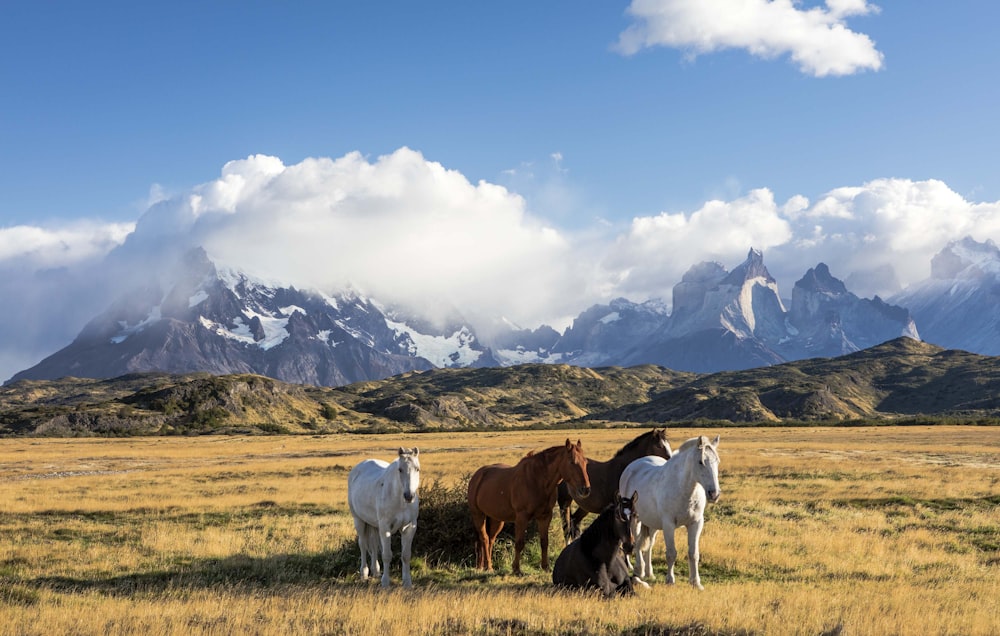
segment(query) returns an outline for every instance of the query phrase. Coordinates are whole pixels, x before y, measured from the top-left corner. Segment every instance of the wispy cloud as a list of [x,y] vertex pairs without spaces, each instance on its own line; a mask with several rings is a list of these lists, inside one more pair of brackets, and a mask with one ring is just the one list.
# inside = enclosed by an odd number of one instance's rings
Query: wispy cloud
[[691,57],[727,49],[742,49],[755,56],[770,59],[788,54],[802,72],[818,77],[848,75],[867,70],[879,70],[883,63],[883,55],[869,36],[850,30],[845,23],[846,18],[879,12],[878,8],[864,0],[827,0],[825,7],[800,8],[794,0],[633,0],[627,11],[635,20],[619,37],[616,48],[625,55],[632,55],[645,48],[660,46],[682,49]]
[[46,227],[23,225],[8,227],[0,227],[0,267],[9,266],[39,268],[53,268],[76,264],[84,261],[102,257],[113,248],[121,244],[134,228],[134,223],[106,223],[79,221],[63,227]]

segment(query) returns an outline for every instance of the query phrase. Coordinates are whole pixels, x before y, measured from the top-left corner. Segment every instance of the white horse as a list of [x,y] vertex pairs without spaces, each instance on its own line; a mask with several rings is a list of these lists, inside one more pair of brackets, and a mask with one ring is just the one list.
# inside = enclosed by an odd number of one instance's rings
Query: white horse
[[699,540],[703,527],[706,502],[716,502],[721,494],[718,475],[719,456],[717,451],[719,436],[713,442],[703,435],[686,441],[668,460],[655,456],[647,456],[633,461],[623,471],[619,483],[619,492],[639,492],[635,512],[642,525],[634,550],[639,577],[654,579],[651,561],[652,549],[657,533],[663,530],[668,569],[667,584],[675,583],[674,570],[677,554],[674,535],[677,527],[686,527],[688,536],[688,557],[691,585],[703,590],[698,570],[699,560]]
[[[372,572],[376,577],[381,571],[381,585],[386,588],[390,586],[389,568],[392,559],[391,536],[398,531],[401,535],[402,553],[402,578],[404,587],[411,587],[410,561],[412,542],[416,531],[419,505],[418,491],[420,466],[416,447],[410,450],[401,447],[398,451],[398,458],[391,463],[375,459],[364,460],[352,469],[348,478],[348,501],[358,538],[358,542],[361,553],[360,574],[363,580],[369,578],[369,560]],[[381,567],[376,556],[380,542],[382,556]]]

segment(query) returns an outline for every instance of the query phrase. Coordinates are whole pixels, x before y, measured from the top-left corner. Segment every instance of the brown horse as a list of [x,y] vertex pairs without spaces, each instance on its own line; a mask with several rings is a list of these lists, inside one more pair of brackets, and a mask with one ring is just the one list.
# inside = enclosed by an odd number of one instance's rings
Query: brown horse
[[537,453],[530,453],[513,466],[495,464],[481,467],[471,476],[468,488],[468,501],[476,538],[476,551],[477,567],[484,570],[492,570],[492,553],[495,540],[505,522],[515,522],[515,553],[512,572],[520,575],[520,558],[529,521],[536,520],[541,544],[543,569],[548,570],[548,531],[555,504],[558,484],[564,480],[571,484],[574,490],[585,493],[591,489],[587,469],[587,462],[580,441],[573,445],[568,438],[563,446],[553,446]]
[[[567,543],[580,536],[580,522],[590,513],[599,513],[616,500],[619,484],[619,479],[626,466],[632,461],[644,456],[653,455],[668,459],[671,455],[671,448],[666,438],[666,428],[654,429],[638,436],[617,451],[616,455],[606,462],[590,459],[587,468],[592,487],[586,494],[574,490],[567,481],[558,486],[558,501],[565,539]],[[571,516],[570,507],[574,499],[579,507]]]

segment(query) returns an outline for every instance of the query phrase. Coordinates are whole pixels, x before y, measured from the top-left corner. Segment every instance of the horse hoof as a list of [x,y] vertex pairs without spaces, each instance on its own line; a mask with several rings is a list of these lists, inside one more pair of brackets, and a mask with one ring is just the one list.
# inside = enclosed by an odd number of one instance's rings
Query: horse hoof
[[633,586],[641,587],[646,589],[650,589],[650,585],[638,577],[634,576],[633,575],[632,580]]

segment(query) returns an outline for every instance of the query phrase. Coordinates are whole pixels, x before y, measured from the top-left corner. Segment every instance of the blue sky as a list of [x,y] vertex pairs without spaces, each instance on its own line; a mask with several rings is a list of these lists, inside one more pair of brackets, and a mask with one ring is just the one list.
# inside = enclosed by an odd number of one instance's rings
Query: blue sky
[[[901,286],[927,277],[930,257],[953,238],[1000,239],[1000,181],[997,177],[999,39],[994,35],[1000,9],[994,2],[722,0],[650,0],[587,2],[4,2],[0,12],[0,270],[25,273],[95,262],[130,236],[179,236],[208,245],[212,256],[235,262],[249,252],[256,268],[323,286],[351,282],[376,292],[433,295],[479,304],[487,314],[503,307],[525,324],[557,323],[608,297],[665,298],[687,267],[701,259],[737,266],[751,246],[761,248],[785,295],[805,269],[824,259],[841,279],[892,265]],[[418,246],[383,271],[349,248],[356,243],[376,251],[387,235],[394,255]],[[489,302],[474,289],[520,278],[540,279]],[[415,274],[441,283],[427,288],[399,277],[400,262],[426,262]],[[311,254],[339,275],[322,279],[305,256],[293,264],[290,252]],[[265,254],[250,222],[278,237]],[[454,260],[483,261],[464,279],[454,273]],[[352,216],[332,202],[351,192]],[[347,256],[329,263],[330,244]],[[296,234],[293,225],[324,229]],[[315,252],[299,248],[316,236]],[[872,286],[859,294],[894,291]],[[397,235],[386,227],[416,228]],[[351,231],[350,245],[335,242]]]
[[879,13],[845,19],[847,27],[870,36],[884,56],[883,69],[820,79],[799,71],[786,53],[768,61],[736,48],[687,59],[685,50],[657,46],[626,57],[612,48],[630,23],[627,2],[412,3],[146,2],[12,2],[0,9],[3,99],[0,103],[0,223],[7,225],[83,217],[134,221],[153,183],[175,191],[215,178],[224,162],[258,153],[280,156],[287,165],[312,156],[338,157],[352,150],[373,157],[407,146],[475,181],[506,183],[505,171],[532,163],[539,178],[555,178],[550,155],[561,152],[561,179],[578,191],[583,210],[553,212],[555,222],[578,227],[597,217],[626,222],[634,216],[697,208],[705,199],[768,186],[779,199],[796,194],[815,197],[831,189],[883,177],[942,180],[959,193],[980,201],[1000,198],[993,158],[998,137],[996,64],[1000,45],[993,31],[999,9],[986,1],[950,2],[879,2]]

